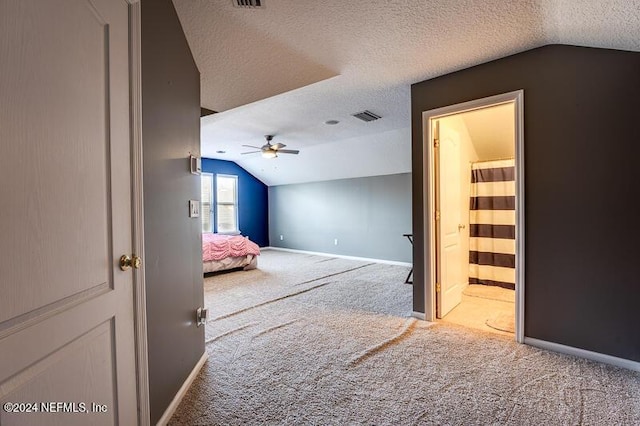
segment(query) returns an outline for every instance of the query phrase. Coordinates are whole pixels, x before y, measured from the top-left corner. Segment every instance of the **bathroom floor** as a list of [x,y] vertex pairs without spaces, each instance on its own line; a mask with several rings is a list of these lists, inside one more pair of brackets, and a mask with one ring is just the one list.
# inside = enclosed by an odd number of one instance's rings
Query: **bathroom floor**
[[453,323],[467,327],[481,330],[503,335],[513,335],[515,327],[515,291],[498,287],[479,285],[470,285],[463,291],[462,298],[462,302],[445,316],[442,321]]

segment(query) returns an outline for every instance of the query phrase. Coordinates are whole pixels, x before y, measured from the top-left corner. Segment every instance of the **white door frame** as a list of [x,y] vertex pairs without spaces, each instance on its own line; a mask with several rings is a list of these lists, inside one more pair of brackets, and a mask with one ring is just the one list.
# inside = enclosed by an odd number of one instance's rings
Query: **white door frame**
[[132,245],[134,254],[143,259],[142,267],[138,269],[133,269],[134,289],[133,293],[136,363],[136,377],[138,404],[138,425],[143,426],[148,426],[150,422],[150,413],[148,367],[146,301],[144,237],[143,183],[142,108],[141,55],[141,8],[139,0],[127,0],[129,4],[129,25],[130,83],[131,139],[132,229]]
[[426,169],[423,175],[423,227],[425,231],[424,246],[424,271],[430,271],[424,275],[425,321],[436,321],[436,299],[435,295],[436,273],[436,253],[435,238],[437,226],[435,219],[435,172],[432,166],[434,157],[432,120],[452,115],[497,105],[514,102],[515,108],[515,155],[516,199],[516,251],[515,316],[515,340],[520,343],[524,343],[524,290],[525,286],[524,275],[524,142],[524,90],[520,90],[426,111],[422,113],[423,127],[423,164]]

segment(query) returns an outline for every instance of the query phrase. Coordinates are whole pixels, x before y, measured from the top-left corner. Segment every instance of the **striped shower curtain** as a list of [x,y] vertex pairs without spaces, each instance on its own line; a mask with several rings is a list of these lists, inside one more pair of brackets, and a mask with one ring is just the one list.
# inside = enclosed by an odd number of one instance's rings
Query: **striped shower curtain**
[[509,289],[515,289],[515,174],[514,159],[504,160],[486,161],[473,163],[471,174],[469,278],[469,284],[477,284],[497,286]]

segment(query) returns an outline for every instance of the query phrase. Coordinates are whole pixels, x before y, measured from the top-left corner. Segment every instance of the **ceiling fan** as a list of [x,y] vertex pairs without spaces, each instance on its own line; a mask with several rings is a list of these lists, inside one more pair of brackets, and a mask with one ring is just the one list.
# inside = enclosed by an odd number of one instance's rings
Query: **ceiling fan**
[[289,150],[283,149],[286,145],[281,143],[277,143],[272,145],[271,142],[274,136],[272,135],[265,135],[266,144],[261,147],[254,146],[248,145],[241,145],[243,146],[257,149],[259,151],[254,151],[244,152],[241,154],[249,154],[261,152],[264,158],[273,158],[277,157],[279,153],[290,154],[298,154],[300,150]]

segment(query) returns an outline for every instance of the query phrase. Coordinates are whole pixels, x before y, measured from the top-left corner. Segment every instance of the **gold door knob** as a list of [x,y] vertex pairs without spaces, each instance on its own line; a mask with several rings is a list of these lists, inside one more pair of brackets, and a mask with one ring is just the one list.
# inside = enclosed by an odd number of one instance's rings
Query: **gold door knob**
[[139,269],[142,263],[142,259],[139,257],[135,255],[131,256],[131,257],[127,255],[122,255],[120,258],[119,263],[120,269],[124,271],[128,270],[132,267],[136,269]]
[[464,224],[459,224],[458,227],[459,231],[463,229],[465,229],[466,225]]

